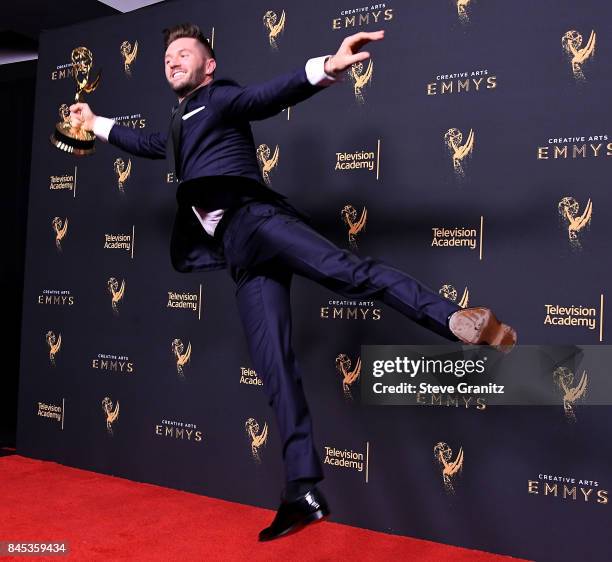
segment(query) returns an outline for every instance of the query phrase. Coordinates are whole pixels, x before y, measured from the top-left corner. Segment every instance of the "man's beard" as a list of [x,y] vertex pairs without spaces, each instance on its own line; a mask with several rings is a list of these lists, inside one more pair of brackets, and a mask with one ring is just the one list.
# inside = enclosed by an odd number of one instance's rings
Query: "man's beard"
[[196,88],[201,85],[205,77],[204,70],[195,73],[192,79],[185,83],[179,86],[175,87],[171,85],[171,87],[175,93],[178,97],[183,98],[191,92]]
[[188,82],[190,83],[185,83],[185,84],[175,88],[173,86],[173,90],[177,96],[178,97],[183,98],[191,92],[196,86],[197,85],[192,82]]

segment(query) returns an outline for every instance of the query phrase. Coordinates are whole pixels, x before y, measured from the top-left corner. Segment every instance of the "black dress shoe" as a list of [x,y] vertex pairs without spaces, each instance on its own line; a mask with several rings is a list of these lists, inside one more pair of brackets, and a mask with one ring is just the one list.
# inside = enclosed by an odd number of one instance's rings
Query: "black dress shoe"
[[297,531],[309,524],[314,522],[319,521],[328,516],[330,512],[325,499],[321,492],[316,487],[304,494],[300,496],[295,500],[282,502],[271,525],[263,530],[259,534],[259,541],[267,541],[275,539]]

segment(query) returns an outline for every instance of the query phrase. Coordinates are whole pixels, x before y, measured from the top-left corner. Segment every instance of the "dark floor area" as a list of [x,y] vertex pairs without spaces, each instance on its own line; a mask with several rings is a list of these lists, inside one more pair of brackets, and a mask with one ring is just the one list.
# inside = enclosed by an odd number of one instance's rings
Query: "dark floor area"
[[25,245],[31,153],[34,100],[37,60],[20,63],[0,65],[0,98],[1,118],[6,131],[10,131],[10,142],[3,144],[3,161],[10,164],[3,167],[3,182],[2,209],[3,231],[7,234],[3,248],[3,256],[0,262],[0,292],[3,304],[3,347],[2,368],[0,372],[0,455],[12,454],[16,445],[16,427],[21,336],[21,321],[23,289]]

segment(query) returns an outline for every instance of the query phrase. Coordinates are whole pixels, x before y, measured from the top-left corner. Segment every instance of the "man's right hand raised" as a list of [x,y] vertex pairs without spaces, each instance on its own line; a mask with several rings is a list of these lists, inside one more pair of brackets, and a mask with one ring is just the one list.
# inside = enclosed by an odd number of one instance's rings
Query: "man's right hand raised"
[[75,127],[79,126],[88,131],[93,131],[96,116],[92,111],[87,103],[77,103],[70,106],[70,118],[71,126]]

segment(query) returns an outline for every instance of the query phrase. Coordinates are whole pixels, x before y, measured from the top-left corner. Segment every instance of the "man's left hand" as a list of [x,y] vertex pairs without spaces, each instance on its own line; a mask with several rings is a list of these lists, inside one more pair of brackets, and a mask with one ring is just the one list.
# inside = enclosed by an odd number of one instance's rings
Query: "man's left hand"
[[334,77],[339,73],[347,69],[354,64],[366,60],[370,57],[370,53],[366,51],[360,52],[360,49],[369,42],[381,40],[384,38],[384,30],[373,32],[360,32],[345,38],[336,54],[327,59],[325,63],[324,69],[327,74]]

